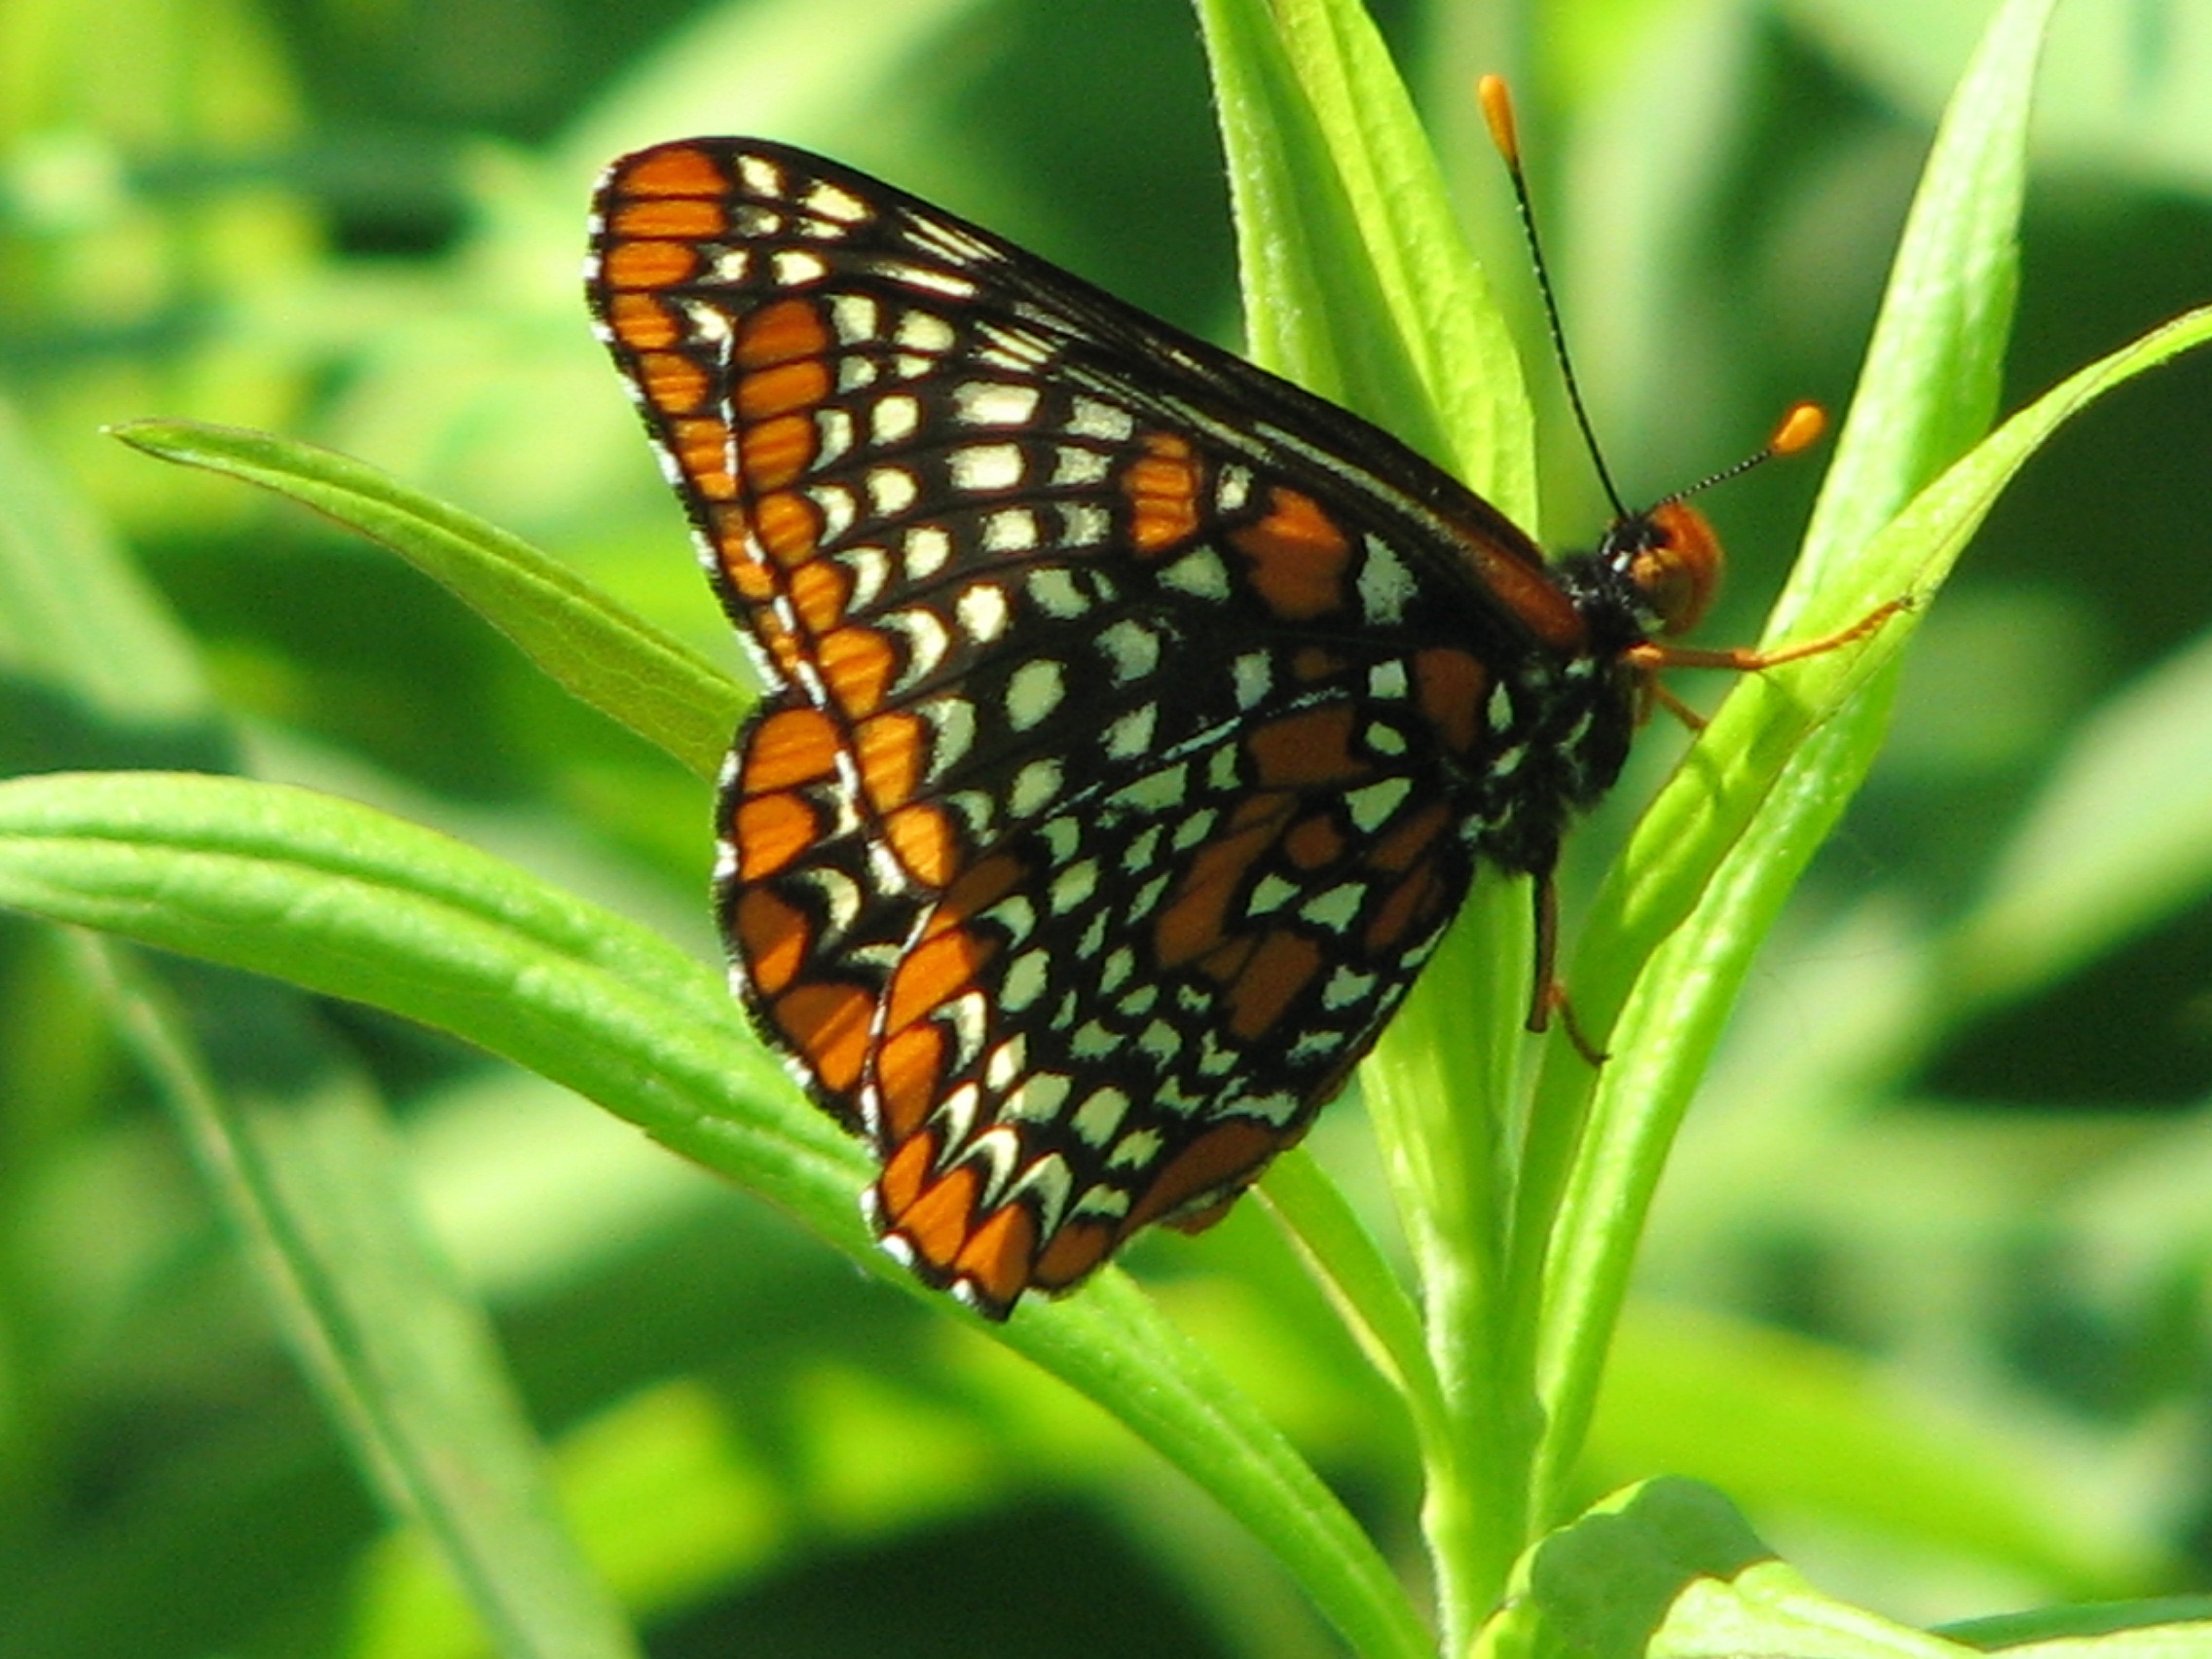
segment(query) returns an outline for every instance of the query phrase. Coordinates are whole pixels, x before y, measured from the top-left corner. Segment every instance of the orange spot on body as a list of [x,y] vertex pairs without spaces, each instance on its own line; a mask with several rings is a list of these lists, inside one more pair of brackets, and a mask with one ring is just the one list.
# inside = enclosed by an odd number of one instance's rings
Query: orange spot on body
[[1032,1283],[1047,1290],[1064,1290],[1087,1276],[1102,1263],[1117,1241],[1116,1230],[1110,1225],[1080,1221],[1063,1226],[1036,1261],[1031,1273]]
[[1491,689],[1491,678],[1483,664],[1467,652],[1450,647],[1428,647],[1416,652],[1412,661],[1416,702],[1450,751],[1463,756],[1473,755],[1484,725],[1484,703]]
[[1325,965],[1325,954],[1315,941],[1294,933],[1275,929],[1265,936],[1242,972],[1225,993],[1229,1031],[1248,1043],[1270,1030]]
[[815,409],[828,397],[832,387],[829,366],[818,356],[788,361],[747,376],[737,386],[737,404],[741,419],[750,422]]
[[850,983],[813,982],[801,984],[770,1002],[770,1017],[795,1055],[803,1061],[826,1088],[841,1093],[851,1090],[859,1080],[866,1052],[873,1001],[863,989]]
[[831,778],[841,746],[837,727],[823,712],[812,708],[785,708],[770,713],[754,724],[745,736],[740,776],[741,786],[746,794],[761,794]]
[[788,988],[806,957],[814,939],[813,929],[805,914],[764,886],[745,889],[732,908],[730,932],[756,992],[771,999]]
[[817,450],[815,425],[803,416],[786,414],[745,427],[739,445],[739,460],[748,484],[756,493],[780,490],[796,480],[814,461]]
[[634,157],[624,166],[614,188],[632,196],[722,196],[728,190],[728,181],[707,153],[691,144],[675,144],[656,148]]
[[883,1134],[893,1143],[903,1142],[917,1131],[940,1101],[948,1046],[943,1032],[933,1023],[922,1020],[891,1036],[882,1045],[876,1066],[884,1113]]
[[691,278],[700,264],[696,249],[688,243],[675,240],[653,240],[617,242],[608,248],[602,265],[603,280],[612,290],[655,289],[674,285]]
[[735,350],[735,360],[742,370],[760,371],[794,359],[824,356],[834,342],[817,305],[804,299],[789,298],[765,304],[748,315],[741,326]]
[[1121,1235],[1125,1238],[1142,1227],[1212,1193],[1222,1195],[1205,1208],[1224,1207],[1252,1181],[1283,1143],[1277,1132],[1258,1122],[1232,1120],[1205,1131],[1165,1164],[1121,1225]]
[[883,836],[901,865],[918,884],[940,890],[950,883],[959,870],[961,849],[957,834],[945,812],[931,804],[913,804],[895,811],[884,821]]
[[895,971],[888,992],[885,1028],[888,1033],[902,1032],[953,998],[975,988],[977,977],[994,952],[990,943],[964,930],[949,930],[920,942],[907,952]]
[[1349,565],[1350,543],[1341,527],[1309,497],[1280,486],[1271,488],[1271,509],[1265,517],[1231,534],[1229,541],[1252,563],[1248,580],[1276,615],[1287,620],[1309,621],[1346,605],[1345,578]]
[[716,240],[724,234],[728,223],[719,203],[707,197],[637,199],[619,204],[614,210],[609,227],[613,234],[624,238]]
[[751,797],[741,802],[733,813],[730,838],[736,848],[739,879],[750,882],[762,879],[788,866],[818,839],[821,825],[816,810],[797,795],[788,792]]
[[1369,775],[1372,765],[1350,752],[1357,713],[1350,703],[1323,705],[1268,723],[1246,737],[1245,746],[1254,760],[1257,786],[1268,789],[1297,789],[1341,786]]
[[[896,667],[895,649],[883,634],[871,630],[848,625],[821,637],[814,659],[830,693],[849,715],[864,716],[879,707]],[[917,765],[923,727],[919,718],[908,715],[869,721],[861,741],[864,773],[874,767],[895,765],[903,782],[894,787],[887,783],[879,804],[887,805],[908,797],[914,785],[909,770]],[[906,746],[890,756],[884,748],[895,732],[899,743]],[[866,733],[873,730],[872,750]]]
[[1198,531],[1201,468],[1188,441],[1171,433],[1150,432],[1141,437],[1146,454],[1124,469],[1120,483],[1132,507],[1131,538],[1139,555],[1155,556],[1190,539]]
[[[921,774],[926,728],[919,716],[896,712],[878,716],[864,722],[855,733],[863,788],[870,806],[879,814],[887,814],[911,799]],[[861,630],[844,630],[830,638],[836,641]]]
[[971,1235],[973,1213],[980,1178],[974,1166],[961,1165],[929,1187],[898,1217],[898,1228],[922,1259],[940,1272],[950,1270]]
[[1025,1204],[1014,1203],[1000,1208],[973,1232],[952,1264],[955,1272],[971,1278],[982,1300],[993,1307],[1005,1307],[1013,1301],[1028,1283],[1031,1261],[1037,1242],[1036,1221]]

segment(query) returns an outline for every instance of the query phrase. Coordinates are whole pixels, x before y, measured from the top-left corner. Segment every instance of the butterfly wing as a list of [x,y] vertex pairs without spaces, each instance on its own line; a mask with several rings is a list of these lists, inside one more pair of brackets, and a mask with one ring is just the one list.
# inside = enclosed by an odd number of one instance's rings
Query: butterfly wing
[[692,519],[708,568],[772,688],[742,732],[721,793],[718,903],[741,996],[824,1106],[873,1142],[883,1168],[870,1201],[878,1234],[923,1276],[1001,1317],[1025,1288],[1073,1285],[1150,1221],[1202,1225],[1303,1131],[1393,1011],[1464,896],[1475,851],[1556,845],[1559,806],[1532,776],[1565,711],[1554,682],[1581,662],[1583,621],[1521,533],[1435,467],[1347,413],[1154,320],[973,226],[822,158],[754,140],[668,144],[617,162],[601,188],[590,279],[595,309]]

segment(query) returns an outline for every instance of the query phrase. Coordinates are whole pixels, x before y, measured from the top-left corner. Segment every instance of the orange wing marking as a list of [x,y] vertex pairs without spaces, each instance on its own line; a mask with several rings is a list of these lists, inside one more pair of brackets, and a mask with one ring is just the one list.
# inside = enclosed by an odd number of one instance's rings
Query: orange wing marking
[[1051,1292],[1065,1289],[1088,1275],[1101,1264],[1119,1240],[1116,1227],[1096,1222],[1074,1222],[1061,1227],[1032,1267],[1032,1283]]
[[1350,543],[1343,531],[1312,498],[1299,492],[1278,486],[1271,489],[1272,509],[1265,517],[1231,534],[1228,540],[1253,563],[1248,579],[1272,610],[1285,620],[1309,621],[1345,607],[1346,596],[1344,582],[1350,561]]
[[1198,501],[1202,470],[1188,441],[1172,433],[1148,432],[1141,438],[1146,454],[1124,469],[1121,482],[1132,507],[1131,538],[1139,555],[1156,556],[1186,541],[1197,534],[1200,520]]
[[750,796],[831,778],[841,745],[837,727],[825,714],[812,708],[785,708],[768,715],[752,728],[746,740],[741,774],[742,788]]
[[683,327],[672,311],[649,293],[621,292],[609,295],[607,314],[610,329],[623,346],[636,352],[665,350],[678,344],[684,337]]
[[885,820],[883,834],[902,866],[922,886],[942,890],[958,874],[960,846],[951,823],[943,811],[934,805],[914,804],[897,810]]
[[1249,734],[1244,743],[1254,761],[1258,786],[1267,789],[1336,788],[1370,774],[1371,764],[1350,752],[1357,711],[1347,703],[1325,705],[1275,720]]
[[733,816],[730,838],[737,852],[737,879],[747,882],[757,882],[790,866],[819,838],[821,824],[816,810],[793,793],[779,793],[748,798],[739,804]]
[[707,154],[692,145],[675,145],[655,149],[634,160],[623,169],[618,188],[634,197],[703,196],[719,200],[728,191],[728,181]]
[[995,945],[965,930],[948,930],[914,946],[900,963],[889,987],[885,1030],[892,1035],[903,1030],[947,1002],[975,987],[977,976],[995,952]]
[[1208,955],[1228,940],[1227,923],[1230,904],[1249,870],[1275,840],[1291,811],[1293,797],[1280,792],[1247,797],[1232,817],[1229,830],[1198,847],[1173,896],[1154,926],[1154,952],[1160,968],[1172,970]]
[[1272,1027],[1326,964],[1321,946],[1298,934],[1276,929],[1266,935],[1243,971],[1226,993],[1229,1031],[1246,1043],[1257,1039]]
[[821,638],[837,628],[846,613],[854,584],[851,574],[831,561],[815,561],[800,567],[791,574],[790,595],[796,615],[808,633]]
[[614,235],[629,239],[661,239],[716,241],[727,233],[727,219],[720,203],[705,196],[687,198],[634,200],[619,204],[613,214],[608,228]]
[[788,988],[803,964],[813,942],[813,929],[805,914],[763,886],[747,889],[738,899],[732,915],[732,933],[756,992],[771,1000]]
[[667,416],[690,415],[706,405],[712,392],[709,374],[688,356],[674,350],[640,351],[636,366],[636,375],[653,405]]
[[807,300],[788,298],[759,307],[746,317],[738,336],[734,360],[742,371],[762,371],[796,359],[824,357],[831,349],[834,341],[817,304]]
[[1016,1202],[1003,1206],[973,1232],[952,1264],[954,1272],[971,1276],[983,1300],[1001,1308],[1011,1302],[1028,1282],[1031,1261],[1037,1242],[1037,1223],[1026,1204]]
[[[816,645],[816,665],[830,693],[848,716],[864,718],[879,708],[897,667],[895,648],[881,632],[849,625],[821,636]],[[884,763],[892,752],[884,747],[895,741],[904,746],[896,751],[899,766],[919,765],[912,753],[921,741],[922,723],[917,716],[900,715],[870,720],[862,728],[860,740],[864,768],[871,769]],[[893,804],[911,793],[912,776],[907,776],[902,788],[887,793],[880,805]]]
[[1473,755],[1482,732],[1482,708],[1491,686],[1491,678],[1484,666],[1467,652],[1449,647],[1431,647],[1415,652],[1413,665],[1417,703],[1455,755]]
[[832,385],[828,364],[818,355],[786,361],[745,377],[737,387],[737,408],[742,420],[751,422],[813,410],[828,398]]
[[700,262],[696,248],[685,241],[649,240],[617,242],[608,249],[603,265],[603,277],[609,288],[634,290],[665,288],[688,280],[698,270]]
[[887,1145],[904,1144],[919,1129],[939,1101],[947,1055],[947,1038],[934,1023],[923,1021],[909,1026],[884,1041],[875,1065],[884,1113],[879,1138]]
[[1124,1239],[1153,1222],[1208,1194],[1229,1187],[1232,1196],[1248,1185],[1284,1142],[1278,1133],[1259,1123],[1234,1121],[1222,1124],[1200,1135],[1164,1167],[1118,1229]]
[[856,736],[862,785],[869,805],[877,814],[887,814],[911,799],[921,775],[926,728],[919,716],[895,711],[869,719],[857,728]]
[[744,427],[738,453],[748,485],[756,492],[779,491],[799,478],[816,459],[817,439],[814,424],[801,415],[783,415]]
[[762,547],[787,571],[814,559],[821,523],[818,509],[803,498],[785,489],[759,495],[752,506],[753,529]]
[[929,1187],[896,1219],[896,1230],[904,1235],[920,1257],[940,1272],[950,1270],[968,1236],[981,1176],[973,1165],[961,1164]]
[[799,985],[769,1003],[771,1017],[791,1048],[812,1070],[825,1088],[841,1094],[850,1091],[859,1080],[867,1051],[873,1001],[859,985],[815,981]]
[[719,419],[678,419],[670,422],[670,443],[682,468],[699,494],[710,500],[732,500],[737,495],[736,483],[728,468],[730,428]]

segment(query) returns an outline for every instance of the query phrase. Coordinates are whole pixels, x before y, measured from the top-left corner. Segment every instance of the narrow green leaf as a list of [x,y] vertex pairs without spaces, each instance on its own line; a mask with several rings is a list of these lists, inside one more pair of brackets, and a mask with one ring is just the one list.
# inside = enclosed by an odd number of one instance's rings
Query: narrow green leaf
[[304,503],[380,542],[448,588],[512,640],[537,666],[579,699],[666,751],[702,778],[716,776],[746,698],[730,678],[687,646],[636,616],[564,566],[507,533],[401,484],[367,464],[314,446],[263,433],[187,422],[142,421],[112,428],[113,435],[149,455],[236,476]]
[[2057,1607],[1970,1621],[1943,1628],[1937,1633],[1979,1651],[2003,1653],[2006,1659],[2199,1659],[2212,1649],[2212,1596],[2178,1597]]
[[501,1653],[531,1659],[625,1659],[642,1651],[567,1531],[522,1402],[512,1392],[490,1322],[438,1260],[416,1221],[387,1127],[363,1081],[334,1059],[315,1033],[282,1008],[267,1008],[262,1035],[280,1030],[300,1048],[300,1065],[282,1069],[315,1081],[280,1099],[237,1099],[220,1087],[155,982],[123,947],[89,939],[83,950],[127,1040],[183,1125],[202,1168],[242,1233],[284,1332],[360,1464],[374,1476],[394,1512],[425,1528]]

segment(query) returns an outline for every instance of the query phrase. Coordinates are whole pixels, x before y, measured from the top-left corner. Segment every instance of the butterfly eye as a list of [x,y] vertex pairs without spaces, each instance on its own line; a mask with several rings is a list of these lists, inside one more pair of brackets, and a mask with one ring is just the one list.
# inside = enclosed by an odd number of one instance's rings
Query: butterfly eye
[[1656,508],[1647,518],[1651,533],[1648,543],[1635,554],[1629,568],[1630,578],[1659,620],[1658,632],[1670,638],[1694,630],[1717,593],[1724,557],[1717,537],[1706,516],[1678,500]]

